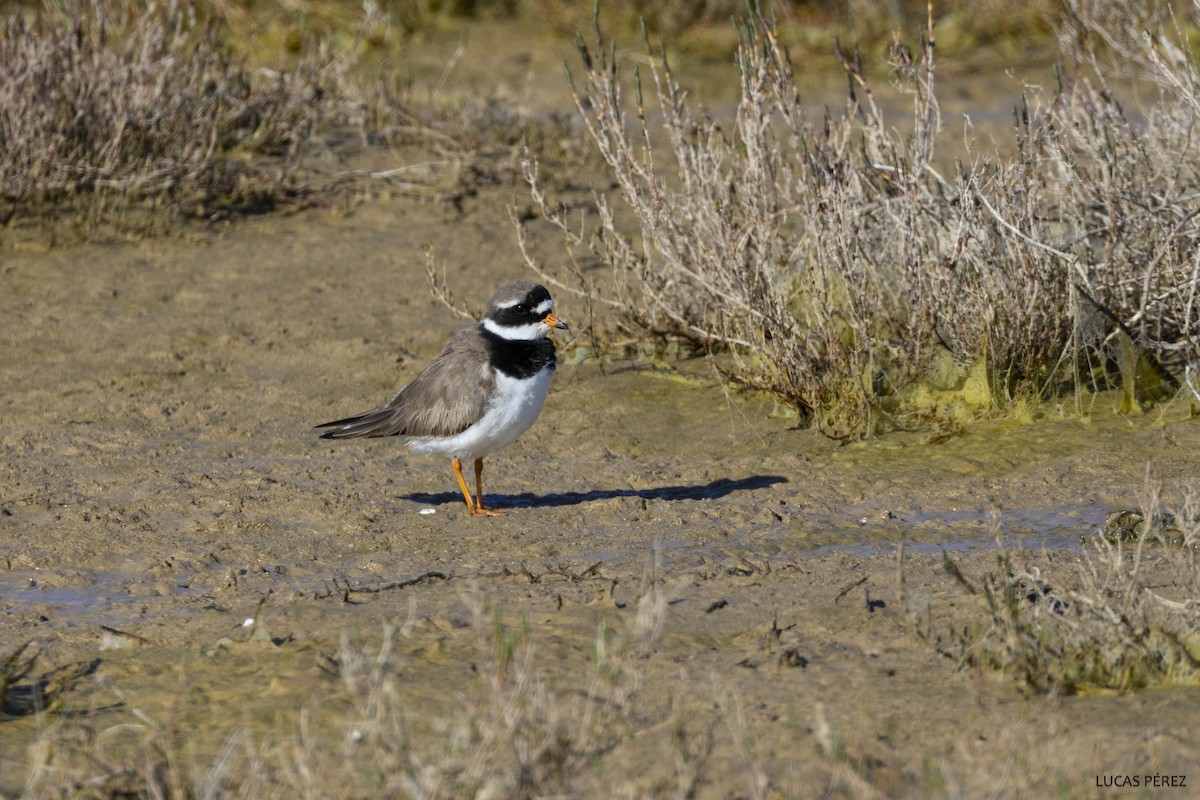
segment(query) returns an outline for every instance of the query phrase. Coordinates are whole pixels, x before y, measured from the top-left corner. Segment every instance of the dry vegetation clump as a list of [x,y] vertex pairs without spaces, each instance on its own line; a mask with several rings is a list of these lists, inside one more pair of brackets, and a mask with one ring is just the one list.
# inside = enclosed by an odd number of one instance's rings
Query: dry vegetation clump
[[[139,10],[118,0],[88,3],[71,0],[65,3],[47,2],[36,18],[10,13],[0,31],[0,63],[5,64],[5,80],[0,83],[0,210],[4,217],[27,217],[74,205],[88,217],[104,217],[106,201],[117,207],[140,200],[209,216],[222,207],[270,205],[287,194],[286,175],[311,137],[322,108],[324,75],[314,59],[304,59],[292,72],[255,76],[222,45],[217,26],[199,19],[193,6],[182,3],[154,3]],[[246,156],[273,156],[271,169],[250,166]]]
[[[561,116],[540,118],[487,97],[420,97],[398,71],[381,68],[366,77],[360,60],[381,28],[390,32],[396,23],[371,4],[356,10],[353,42],[337,50],[315,35],[285,54],[291,65],[281,69],[251,68],[249,57],[234,54],[246,45],[235,27],[246,20],[235,5],[206,8],[183,2],[136,4],[121,0],[46,2],[38,15],[8,14],[0,31],[0,60],[6,71],[0,95],[0,222],[41,223],[63,216],[84,239],[102,235],[108,227],[152,232],[179,218],[217,219],[318,200],[323,195],[386,185],[400,192],[454,202],[488,181],[520,179],[514,149],[526,141],[554,157],[571,157],[572,138]],[[309,157],[328,151],[331,141],[356,141],[363,146],[426,147],[420,163],[370,171],[328,170]]]
[[[968,593],[983,597],[988,617],[937,642],[940,649],[963,666],[1005,669],[1032,691],[1066,694],[1101,691],[1125,692],[1157,685],[1200,682],[1200,602],[1200,516],[1195,493],[1190,492],[1180,513],[1167,518],[1182,522],[1177,530],[1149,529],[1134,542],[1102,532],[1091,538],[1079,553],[1045,552],[1040,554],[1004,548],[997,554],[997,569],[976,580],[964,575],[947,555],[946,569]],[[1160,516],[1147,510],[1147,520]]]
[[[440,711],[422,720],[420,711],[409,708],[399,682],[406,680],[403,659],[396,649],[408,634],[404,627],[385,626],[377,648],[369,648],[345,634],[325,668],[341,687],[322,699],[335,709],[308,708],[274,734],[259,735],[240,728],[228,736],[216,756],[197,758],[194,731],[170,718],[157,719],[137,708],[135,699],[107,681],[100,688],[110,711],[114,697],[136,720],[99,731],[86,714],[49,716],[33,750],[34,760],[24,796],[34,798],[77,797],[406,797],[426,799],[472,797],[605,796],[604,781],[624,782],[625,775],[601,775],[596,767],[602,757],[649,722],[639,717],[636,700],[642,681],[638,658],[659,633],[666,604],[653,586],[640,601],[638,619],[624,637],[602,623],[598,629],[591,664],[585,675],[549,675],[527,624],[515,628],[479,597],[471,598],[477,653],[471,661],[476,678],[456,691],[439,692]],[[255,641],[227,646],[255,647]]]
[[[590,232],[547,199],[531,163],[527,171],[541,214],[563,230],[574,261],[594,259],[608,267],[615,287],[605,300],[633,326],[657,336],[681,337],[701,349],[729,352],[728,376],[747,386],[776,392],[832,437],[856,437],[938,416],[921,391],[939,381],[961,389],[974,365],[983,389],[967,400],[980,410],[1073,390],[1079,396],[1108,387],[1117,374],[1127,390],[1126,407],[1153,402],[1179,386],[1160,356],[1173,351],[1185,367],[1200,358],[1200,310],[1197,306],[1198,146],[1192,132],[1200,118],[1196,64],[1167,12],[1132,19],[1109,0],[1074,5],[1061,25],[1062,78],[1055,92],[1021,98],[1015,116],[1016,155],[977,156],[948,170],[934,156],[942,126],[935,87],[933,16],[914,51],[896,42],[890,53],[895,82],[912,97],[911,131],[902,133],[888,123],[875,100],[857,54],[837,52],[852,88],[845,111],[813,119],[805,114],[775,23],[758,13],[739,28],[740,99],[732,123],[723,123],[694,110],[662,53],[651,53],[630,79],[620,73],[616,50],[596,31],[595,45],[579,44],[585,70],[575,89],[578,110],[619,188],[615,200],[598,194],[598,227]],[[1159,97],[1145,120],[1123,110],[1107,82],[1118,65],[1153,83]],[[596,286],[581,289],[594,302]],[[1159,34],[1140,35],[1143,23]]]

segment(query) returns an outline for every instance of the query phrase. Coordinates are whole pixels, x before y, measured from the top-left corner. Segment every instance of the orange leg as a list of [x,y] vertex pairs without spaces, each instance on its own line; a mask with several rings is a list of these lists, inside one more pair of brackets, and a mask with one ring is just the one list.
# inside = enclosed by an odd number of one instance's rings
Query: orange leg
[[474,465],[476,484],[476,511],[473,513],[481,513],[496,517],[504,512],[502,510],[486,508],[483,501],[482,482],[483,458],[478,458],[474,460]]
[[465,481],[462,470],[462,461],[457,457],[453,457],[452,462],[452,467],[468,507],[472,515],[478,514],[479,512],[472,498]]

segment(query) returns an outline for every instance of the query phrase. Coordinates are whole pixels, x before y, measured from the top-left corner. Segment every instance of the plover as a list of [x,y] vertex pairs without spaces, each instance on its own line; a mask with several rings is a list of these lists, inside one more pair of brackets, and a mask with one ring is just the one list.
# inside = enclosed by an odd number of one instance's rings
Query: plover
[[[533,425],[541,410],[555,369],[555,345],[547,336],[551,329],[568,329],[568,325],[554,316],[552,299],[546,288],[527,279],[504,283],[490,300],[482,321],[457,333],[434,360],[386,404],[355,416],[316,426],[329,429],[321,438],[337,439],[392,436],[405,437],[411,453],[451,455],[453,470],[471,515],[502,513],[484,505],[482,486],[483,459],[509,445]],[[462,464],[473,459],[477,492],[473,499],[463,476]]]

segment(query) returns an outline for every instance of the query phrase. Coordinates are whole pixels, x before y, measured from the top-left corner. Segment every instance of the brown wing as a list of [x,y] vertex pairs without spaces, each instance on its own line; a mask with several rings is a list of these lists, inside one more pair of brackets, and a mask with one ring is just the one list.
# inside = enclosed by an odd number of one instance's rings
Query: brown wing
[[349,418],[322,424],[317,428],[333,428],[321,438],[354,438],[392,436],[450,436],[461,432],[482,417],[494,385],[494,377],[490,367],[486,345],[475,328],[468,328],[455,335],[436,359],[414,379],[400,390],[386,405]]

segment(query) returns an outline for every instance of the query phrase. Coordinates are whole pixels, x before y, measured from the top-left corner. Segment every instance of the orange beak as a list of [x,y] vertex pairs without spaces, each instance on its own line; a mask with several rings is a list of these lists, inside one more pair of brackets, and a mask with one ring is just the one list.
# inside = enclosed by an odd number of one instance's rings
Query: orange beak
[[569,326],[564,322],[560,320],[551,312],[544,317],[541,322],[551,328],[564,329],[569,329]]

